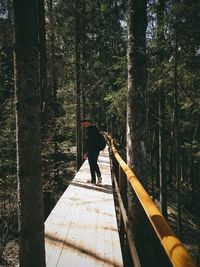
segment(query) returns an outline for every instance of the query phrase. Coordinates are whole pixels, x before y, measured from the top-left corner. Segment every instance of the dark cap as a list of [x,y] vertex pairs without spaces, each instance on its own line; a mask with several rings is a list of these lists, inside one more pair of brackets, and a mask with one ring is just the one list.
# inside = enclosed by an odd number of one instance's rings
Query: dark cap
[[80,123],[87,122],[91,122],[89,123],[93,122],[89,119],[84,119],[80,120]]

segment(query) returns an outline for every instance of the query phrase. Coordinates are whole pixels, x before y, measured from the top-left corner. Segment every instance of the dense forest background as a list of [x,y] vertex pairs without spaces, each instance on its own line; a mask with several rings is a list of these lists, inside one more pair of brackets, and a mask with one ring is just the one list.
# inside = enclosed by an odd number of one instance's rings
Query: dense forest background
[[[82,147],[81,138],[77,141],[76,134],[80,118],[87,117],[95,121],[101,130],[111,132],[120,150],[124,152],[126,148],[126,103],[127,81],[127,17],[126,13],[127,3],[123,0],[101,0],[97,1],[85,0],[75,1],[53,0],[46,0],[44,4],[40,0],[40,22],[41,30],[40,35],[41,93],[43,182],[46,216],[59,195],[66,187],[67,181],[72,178],[76,168],[76,146],[79,141],[79,152],[81,156]],[[148,173],[147,180],[149,192],[171,225],[199,265],[200,263],[200,193],[200,92],[200,2],[195,0],[188,1],[184,0],[161,1],[149,0],[147,8],[148,21],[147,34],[147,64],[146,119]],[[15,121],[14,67],[13,62],[13,8],[11,0],[0,0],[0,260],[5,260],[9,242],[17,241],[17,191]],[[10,266],[15,266],[12,259],[8,259]],[[82,136],[80,128],[78,136]]]

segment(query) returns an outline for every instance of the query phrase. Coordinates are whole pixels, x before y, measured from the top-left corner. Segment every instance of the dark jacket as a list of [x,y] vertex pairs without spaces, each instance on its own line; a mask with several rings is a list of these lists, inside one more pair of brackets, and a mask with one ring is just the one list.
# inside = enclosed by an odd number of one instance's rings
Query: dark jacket
[[99,139],[100,133],[98,129],[95,125],[93,125],[89,126],[86,130],[86,153],[95,152],[95,151],[99,151]]

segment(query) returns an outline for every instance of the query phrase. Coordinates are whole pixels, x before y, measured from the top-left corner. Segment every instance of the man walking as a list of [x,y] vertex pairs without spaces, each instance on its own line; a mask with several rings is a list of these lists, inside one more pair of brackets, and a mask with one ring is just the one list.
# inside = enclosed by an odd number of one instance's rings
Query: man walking
[[83,120],[81,120],[82,127],[83,126],[86,130],[86,147],[84,155],[84,159],[88,159],[89,164],[90,168],[91,176],[91,180],[87,181],[95,184],[96,182],[96,174],[98,179],[97,182],[99,185],[102,181],[101,174],[97,161],[100,151],[99,147],[100,133],[96,126],[93,124],[92,124],[91,120],[85,119]]

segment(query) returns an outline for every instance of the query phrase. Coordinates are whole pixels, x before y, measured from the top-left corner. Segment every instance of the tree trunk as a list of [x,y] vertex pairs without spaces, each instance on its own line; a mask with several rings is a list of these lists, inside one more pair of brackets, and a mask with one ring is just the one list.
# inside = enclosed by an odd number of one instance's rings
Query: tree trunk
[[178,231],[180,239],[182,240],[182,228],[181,209],[180,190],[181,169],[180,158],[180,144],[179,137],[180,139],[179,130],[179,112],[178,93],[178,81],[177,66],[178,52],[178,48],[177,33],[175,28],[175,39],[174,58],[174,128],[175,148],[175,166],[176,180],[177,200],[177,212],[178,218],[177,216],[178,224]]
[[[82,65],[81,71],[82,75],[81,90],[81,100],[82,104],[81,107],[82,117],[85,118],[86,116],[87,109],[86,106],[87,105],[86,98],[87,93],[86,91],[87,77],[86,79],[87,67],[87,61],[86,42],[86,36],[87,38],[86,31],[86,5],[85,0],[82,0],[81,3],[82,8],[81,23],[82,27],[81,34],[81,38],[82,48],[81,46],[82,52],[82,62],[81,67]],[[85,145],[86,145],[84,141],[86,137],[85,136],[85,132],[83,129],[82,133],[81,148],[82,153],[81,158],[83,161],[83,154],[85,150]]]
[[195,144],[195,140],[198,140],[198,138],[200,135],[200,110],[197,114],[197,120],[195,130],[193,136],[192,147],[191,145],[190,156],[189,173],[189,184],[191,185],[192,191],[192,203],[194,203],[195,199],[195,192],[198,192],[197,187],[198,189],[197,183],[198,185],[196,178],[196,174],[199,173],[199,165],[200,167],[199,161],[197,156],[195,159],[194,153],[194,149],[193,145]]
[[157,189],[160,188],[160,183],[159,168],[159,125],[156,125],[155,130],[155,171],[156,183],[156,187]]
[[49,110],[48,106],[49,108],[50,95],[47,90],[47,66],[46,47],[46,39],[45,20],[45,13],[44,0],[39,0],[38,2],[39,16],[39,30],[40,50],[40,81],[41,101],[42,121],[42,126],[44,126],[48,120]]
[[55,24],[53,0],[48,0],[47,2],[48,6],[49,20],[49,45],[50,49],[49,62],[50,73],[49,77],[50,83],[50,88],[51,94],[50,92],[51,98],[50,102],[51,104],[51,110],[53,114],[52,119],[52,126],[51,124],[52,132],[52,137],[54,141],[53,147],[54,159],[54,173],[53,171],[54,177],[54,181],[59,184],[59,174],[57,157],[58,151],[57,137],[58,133],[57,121],[56,117],[58,112],[57,93],[57,72],[56,68],[55,51]]
[[57,99],[57,77],[56,73],[55,54],[55,27],[53,11],[53,2],[52,0],[48,0],[49,17],[50,31],[50,72],[51,90],[51,98],[52,98],[51,102],[53,103],[54,109],[54,113],[58,112],[57,111],[56,105]]
[[151,186],[151,190],[153,191],[151,191],[153,202],[155,199],[155,193],[154,176],[154,156],[153,158],[154,153],[153,153],[154,151],[153,146],[154,148],[155,138],[155,129],[154,131],[153,129],[152,134],[150,134],[149,141],[150,142],[149,147],[149,166],[150,170]]
[[[146,7],[147,3],[146,0],[128,0],[128,49],[127,53],[128,61],[128,83],[127,106],[127,162],[130,168],[133,169],[136,175],[144,186],[146,187],[147,183],[146,168],[146,153],[145,148],[146,138],[145,134],[146,130],[146,114],[145,103],[146,73],[146,34],[147,20]],[[144,255],[146,248],[145,242],[147,234],[147,228],[145,224],[146,219],[144,215],[141,207],[129,183],[128,188],[128,215],[138,248],[139,256]],[[143,264],[147,267],[148,263],[144,261],[146,257],[142,257]]]
[[173,117],[172,128],[170,138],[170,148],[169,163],[169,170],[168,181],[168,185],[171,185],[172,183],[174,171],[173,172],[174,166],[174,119]]
[[146,158],[145,143],[146,139],[145,132],[145,103],[146,73],[146,38],[145,40],[147,23],[146,10],[146,1],[137,1],[129,0],[128,5],[129,14],[128,21],[128,84],[127,107],[127,158],[129,166],[134,169],[137,175],[141,181],[145,186],[146,182]]
[[[160,188],[160,205],[162,214],[167,218],[167,185],[166,180],[165,161],[166,163],[164,147],[165,149],[165,93],[165,89],[163,85],[163,82],[159,86],[159,140],[159,166]],[[165,2],[164,0],[160,0],[158,1],[157,12],[157,24],[158,22],[157,31],[158,49],[159,53],[158,58],[158,66],[161,66],[163,64],[164,58],[163,43],[165,39],[164,32],[164,6]],[[160,70],[159,72],[161,76],[162,74]],[[162,81],[162,76],[159,79]]]
[[81,137],[81,129],[80,125],[81,109],[80,107],[81,105],[80,101],[81,97],[81,84],[80,69],[81,71],[80,62],[80,49],[81,45],[80,40],[80,0],[76,0],[75,5],[75,23],[76,21],[75,30],[75,34],[76,62],[75,76],[76,90],[76,142],[77,154],[76,158],[77,162],[77,169],[78,171],[82,163],[82,157],[81,159],[82,151],[81,153],[82,148]]
[[20,267],[34,266],[41,267],[45,266],[43,207],[42,179],[41,176],[41,144],[40,121],[40,106],[39,83],[39,30],[37,21],[38,13],[37,1],[32,1],[22,0],[20,1],[14,0],[15,32],[15,45],[14,49],[15,75],[16,111],[16,127],[17,149],[17,165],[18,187],[19,221],[19,257]]

